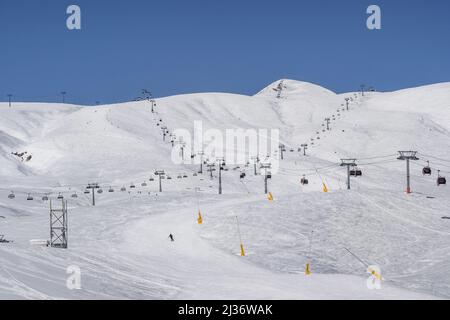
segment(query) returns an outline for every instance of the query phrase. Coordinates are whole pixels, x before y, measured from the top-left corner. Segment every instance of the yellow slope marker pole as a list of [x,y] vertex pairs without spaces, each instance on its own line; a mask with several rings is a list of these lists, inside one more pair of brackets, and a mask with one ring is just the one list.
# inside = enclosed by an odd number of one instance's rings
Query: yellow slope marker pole
[[196,186],[195,191],[197,202],[198,216],[197,221],[198,225],[202,225],[203,223],[203,219],[200,208],[199,197],[198,192],[200,189],[201,188],[197,187]]
[[311,234],[309,246],[308,258],[308,262],[307,262],[305,270],[305,274],[306,276],[310,276],[311,274],[311,268],[310,263],[312,252],[312,243],[314,232],[313,230],[311,233]]
[[242,238],[241,234],[239,220],[237,215],[236,217],[237,225],[239,238],[240,242],[240,246],[241,256],[244,257],[245,255],[244,244],[243,246]]
[[314,165],[315,169],[315,170],[317,174],[321,180],[323,185],[323,189],[322,189],[324,193],[328,193],[329,190],[324,180],[320,174],[317,168]]
[[273,194],[270,192],[268,196],[268,200],[271,201],[275,200],[274,199]]
[[310,276],[311,274],[310,267],[310,263],[307,263],[306,265],[305,274],[306,276]]
[[374,270],[369,267],[368,270],[375,278],[381,281],[383,280],[381,275]]

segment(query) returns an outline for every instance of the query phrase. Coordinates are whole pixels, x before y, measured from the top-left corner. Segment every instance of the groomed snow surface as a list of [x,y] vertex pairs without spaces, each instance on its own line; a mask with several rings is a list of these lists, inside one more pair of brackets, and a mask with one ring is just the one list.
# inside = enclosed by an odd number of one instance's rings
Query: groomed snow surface
[[[450,192],[447,186],[436,186],[437,170],[450,177],[450,82],[388,93],[337,94],[314,84],[289,80],[275,82],[254,96],[213,93],[185,95],[156,99],[155,114],[147,101],[92,107],[51,104],[13,103],[11,108],[0,102],[0,233],[11,243],[0,243],[0,299],[433,299],[450,297],[450,219]],[[218,172],[196,175],[199,165],[177,165],[172,162],[170,141],[163,142],[161,128],[194,130],[194,121],[203,121],[204,129],[278,129],[287,150],[269,184],[275,200],[269,201],[264,193],[264,179],[260,172],[255,177],[253,165],[236,167],[231,164],[223,174],[223,195],[218,195]],[[30,246],[30,239],[49,239],[49,203],[41,200],[47,193],[56,205],[59,193],[69,201],[69,250]],[[397,159],[399,150],[418,150],[420,159],[411,164],[412,195],[406,195],[406,163]],[[346,169],[339,166],[341,158],[356,158],[364,176],[352,179],[352,191],[346,190]],[[384,280],[381,290],[368,290],[367,264],[379,266]],[[81,290],[69,290],[66,285],[68,267],[74,265],[81,269]],[[92,208],[90,195],[84,194],[86,184],[97,181],[105,192],[96,196],[97,206]],[[164,193],[159,193],[155,170],[165,170],[173,179],[163,181]],[[241,258],[236,215],[238,219],[246,256]],[[421,175],[427,160],[434,171],[430,177]],[[306,156],[297,150],[304,142],[310,145]],[[305,276],[305,266],[310,261],[312,275]],[[305,174],[310,184],[303,187],[299,181]],[[330,131],[323,126],[326,117],[331,118]],[[345,97],[352,97],[348,112],[345,105]],[[200,208],[204,224],[196,224]],[[174,234],[175,242],[169,241],[168,234]],[[12,190],[16,199],[7,199]],[[322,192],[324,182],[330,191]],[[246,172],[246,179],[240,179],[241,172]],[[26,201],[29,193],[34,201]]]

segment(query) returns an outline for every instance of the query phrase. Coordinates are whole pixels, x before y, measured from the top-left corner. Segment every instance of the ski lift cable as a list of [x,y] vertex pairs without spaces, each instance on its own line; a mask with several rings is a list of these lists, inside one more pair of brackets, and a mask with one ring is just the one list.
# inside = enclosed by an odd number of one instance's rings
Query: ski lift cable
[[418,155],[420,155],[424,156],[428,158],[437,159],[435,160],[442,161],[448,163],[450,163],[450,160],[437,157],[430,155],[429,155],[422,153],[418,152]]
[[[450,172],[448,171],[443,170],[433,167],[431,167],[429,168],[435,171],[441,171],[439,172],[450,174]],[[422,167],[422,165],[412,162],[410,162],[414,165],[420,167]]]
[[388,160],[375,162],[367,163],[358,163],[358,166],[369,166],[382,164],[395,163],[399,161],[396,159],[394,160]]
[[431,164],[441,167],[448,168],[450,168],[450,166],[448,165],[443,164],[439,162],[433,161],[425,161],[421,160],[422,163],[427,166],[431,166]]
[[[316,171],[317,170],[311,169],[304,170],[300,169],[293,170],[295,169],[293,169],[279,168],[279,171],[287,174],[298,173],[305,173],[303,174],[310,173],[315,173]],[[336,167],[338,166],[333,166],[333,167],[317,169],[319,171],[323,171],[331,169]]]
[[372,160],[381,159],[385,158],[398,157],[398,154],[393,154],[389,155],[383,156],[378,156],[363,158],[358,158],[359,161],[364,160]]
[[[85,184],[60,184],[56,185],[54,185],[49,187],[53,189],[64,188],[74,188],[76,187],[83,188],[87,185]],[[117,183],[119,184],[111,183],[111,181],[101,181],[97,184],[107,186],[118,187],[123,185],[123,183]],[[144,179],[145,181],[148,177],[148,175],[140,177],[133,179],[137,181]],[[186,169],[182,171],[189,171],[195,174],[195,170],[191,169]],[[167,172],[165,172],[169,175],[173,175],[173,173]]]
[[287,174],[291,174],[293,173],[298,174],[300,173],[306,175],[314,175],[320,173],[318,172],[327,173],[339,170],[337,169],[340,169],[340,166],[335,166],[330,168],[318,170],[301,171],[303,170],[291,171],[287,171],[283,172],[283,169],[280,169],[281,172]]
[[[314,165],[314,169],[307,169],[306,171],[314,172],[318,171],[322,171],[328,169],[329,169],[340,166],[337,164],[332,164],[332,165],[316,168]],[[299,169],[281,168],[279,169],[282,170],[293,172],[297,172],[300,171],[304,172],[306,170]]]
[[450,168],[450,165],[446,164],[443,164],[437,161],[431,161],[433,162],[429,161],[422,161],[422,162],[427,164],[428,166],[428,162],[438,165],[443,167]]

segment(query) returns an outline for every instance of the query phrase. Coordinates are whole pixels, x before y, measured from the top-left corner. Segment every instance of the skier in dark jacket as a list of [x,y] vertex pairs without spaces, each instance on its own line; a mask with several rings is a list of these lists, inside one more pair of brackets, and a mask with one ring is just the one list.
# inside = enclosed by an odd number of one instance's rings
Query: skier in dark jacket
[[176,241],[174,239],[174,237],[171,233],[169,236],[169,237],[172,242]]

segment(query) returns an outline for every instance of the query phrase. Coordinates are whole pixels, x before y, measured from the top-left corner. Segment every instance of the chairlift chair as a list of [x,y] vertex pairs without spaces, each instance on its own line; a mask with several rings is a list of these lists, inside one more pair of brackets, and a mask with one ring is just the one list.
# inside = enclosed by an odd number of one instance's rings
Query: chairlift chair
[[60,193],[57,198],[59,200],[63,200],[64,198],[62,194]]
[[[167,176],[167,180],[172,180],[172,177],[171,176]],[[164,175],[162,178],[164,179]]]
[[35,199],[30,195],[32,194],[28,194],[27,199],[27,201],[32,201]]
[[125,192],[126,190],[127,189],[123,186],[121,189],[121,192]]
[[84,194],[90,194],[90,192],[87,188],[84,192]]
[[78,197],[77,193],[75,193],[70,196],[73,198],[78,198]]
[[46,195],[42,197],[42,201],[48,201],[49,199],[47,195]]
[[245,173],[241,173],[240,175],[240,179],[244,179],[246,176],[246,174]]
[[108,191],[109,193],[113,193],[114,191],[114,190],[111,186],[110,189]]
[[147,183],[145,182],[144,182],[140,185],[143,187],[147,187]]
[[135,189],[136,187],[133,183],[130,185],[130,189]]
[[15,199],[16,196],[15,195],[13,191],[12,190],[11,194],[8,195],[8,198],[11,199]]

